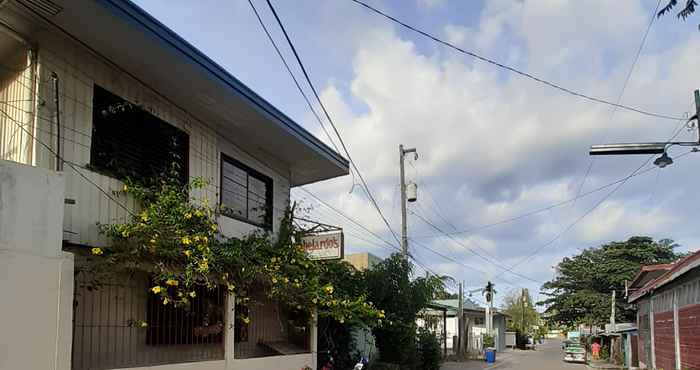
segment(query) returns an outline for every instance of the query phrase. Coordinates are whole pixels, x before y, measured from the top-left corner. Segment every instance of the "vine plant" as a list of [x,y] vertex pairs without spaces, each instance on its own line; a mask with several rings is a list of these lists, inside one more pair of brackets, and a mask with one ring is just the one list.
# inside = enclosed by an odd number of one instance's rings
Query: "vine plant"
[[[237,303],[246,305],[250,300],[251,290],[263,286],[270,297],[298,311],[308,314],[317,308],[319,316],[332,317],[340,322],[361,323],[373,327],[381,325],[385,315],[362,295],[351,296],[339,294],[325,274],[333,273],[322,262],[310,260],[298,243],[302,233],[292,222],[293,209],[288,209],[280,223],[278,235],[262,231],[254,232],[241,238],[223,236],[216,221],[222,208],[211,206],[206,198],[200,202],[189,197],[193,190],[200,189],[208,185],[200,177],[183,186],[176,180],[163,179],[153,186],[144,186],[128,180],[121,191],[134,197],[141,205],[141,211],[131,216],[127,222],[112,224],[98,224],[101,233],[109,239],[109,245],[92,248],[88,263],[102,271],[144,271],[152,276],[153,285],[149,289],[149,293],[157,296],[164,305],[187,306],[197,298],[195,286],[205,286],[211,289],[221,285],[236,296]],[[242,317],[243,322],[248,322],[248,317]]]

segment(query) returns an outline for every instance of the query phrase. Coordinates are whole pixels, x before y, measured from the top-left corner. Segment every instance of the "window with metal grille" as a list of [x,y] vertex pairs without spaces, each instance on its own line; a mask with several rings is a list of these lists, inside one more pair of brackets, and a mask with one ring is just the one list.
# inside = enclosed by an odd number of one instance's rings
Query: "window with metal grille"
[[99,86],[95,85],[93,99],[93,125],[90,167],[96,171],[118,179],[130,178],[147,183],[163,176],[171,176],[173,170],[182,184],[188,181],[188,155],[189,137],[187,133],[171,125],[148,112]]
[[221,167],[221,192],[220,199],[224,215],[267,229],[272,229],[272,179],[239,162],[234,159],[222,154]]

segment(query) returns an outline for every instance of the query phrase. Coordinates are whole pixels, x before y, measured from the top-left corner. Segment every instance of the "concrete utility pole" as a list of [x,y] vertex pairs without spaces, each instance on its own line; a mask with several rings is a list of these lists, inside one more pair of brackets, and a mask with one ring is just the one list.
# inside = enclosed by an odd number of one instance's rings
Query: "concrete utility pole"
[[[463,304],[464,300],[463,283],[459,282],[459,287],[458,318],[458,343],[457,354],[462,356],[464,345],[464,321],[463,308],[464,308]],[[454,348],[454,342],[453,345]]]
[[616,291],[614,290],[612,291],[611,306],[611,310],[610,323],[612,327],[612,330],[615,331],[616,319],[615,320],[616,308],[616,304],[615,306],[616,300]]
[[524,333],[525,319],[525,299],[526,301],[525,294],[525,290],[523,287],[521,290],[521,335],[525,334]]
[[[404,149],[403,144],[399,145],[400,163],[400,180],[401,202],[402,228],[402,236],[401,243],[402,253],[406,259],[408,255],[407,228],[407,212],[406,205],[407,199],[405,178],[404,159],[406,153],[415,153],[415,160],[418,156],[415,148]],[[407,200],[410,201],[415,201],[415,198]]]

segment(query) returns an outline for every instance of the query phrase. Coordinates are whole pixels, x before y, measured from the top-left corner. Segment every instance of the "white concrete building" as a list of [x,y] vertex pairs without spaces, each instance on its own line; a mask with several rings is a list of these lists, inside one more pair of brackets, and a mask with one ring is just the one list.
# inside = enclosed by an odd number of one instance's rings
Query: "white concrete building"
[[[95,223],[112,223],[125,220],[136,201],[126,196],[114,194],[126,177],[150,178],[177,161],[182,179],[204,177],[210,185],[193,196],[225,205],[227,212],[218,221],[223,234],[236,237],[261,228],[276,232],[289,200],[290,188],[348,174],[348,162],[164,25],[127,0],[72,1],[68,0],[0,0],[0,281],[3,297],[0,309],[3,337],[0,346],[0,369],[110,369],[114,368],[193,369],[299,369],[307,365],[314,368],[315,327],[295,328],[281,307],[267,300],[250,309],[251,324],[242,327],[232,320],[233,300],[222,292],[210,293],[192,313],[156,307],[146,293],[148,276],[127,276],[117,284],[94,290],[83,276],[74,280],[74,266],[81,262],[66,250],[106,244]],[[45,293],[32,305],[27,291]],[[134,323],[148,317],[149,329],[138,328]]]

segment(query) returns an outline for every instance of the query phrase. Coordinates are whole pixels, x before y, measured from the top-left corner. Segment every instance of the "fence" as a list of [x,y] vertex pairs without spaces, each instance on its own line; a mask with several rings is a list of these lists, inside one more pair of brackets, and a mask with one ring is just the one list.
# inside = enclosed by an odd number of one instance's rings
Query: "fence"
[[108,369],[224,359],[225,294],[221,287],[211,290],[201,287],[195,289],[197,296],[188,306],[163,305],[159,299],[148,292],[150,282],[147,276],[139,274],[128,275],[115,279],[116,283],[93,283],[84,272],[76,276],[74,305],[72,370],[95,369]]

